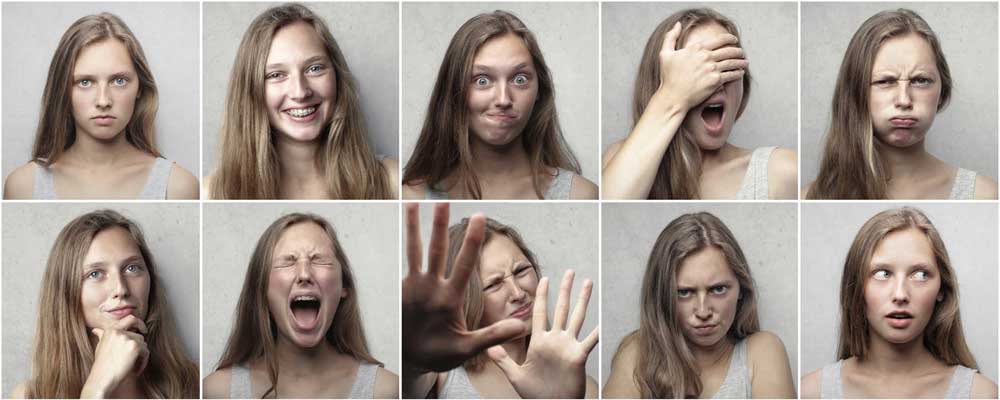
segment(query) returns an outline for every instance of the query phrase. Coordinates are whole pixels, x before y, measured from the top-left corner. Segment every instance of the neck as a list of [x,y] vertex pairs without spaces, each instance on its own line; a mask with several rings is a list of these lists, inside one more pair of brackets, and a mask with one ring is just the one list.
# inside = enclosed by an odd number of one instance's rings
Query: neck
[[728,335],[717,342],[716,344],[709,347],[696,346],[692,346],[691,350],[698,368],[703,371],[712,367],[723,361],[730,352],[734,345]]
[[924,141],[921,141],[910,146],[900,148],[881,144],[877,144],[877,150],[889,169],[891,178],[906,178],[919,175],[936,160],[932,155],[925,150]]
[[701,160],[703,168],[707,166],[708,167],[725,163],[729,161],[737,155],[737,148],[729,143],[727,141],[722,147],[712,150],[701,149]]
[[338,358],[342,356],[330,343],[324,340],[318,345],[312,348],[304,348],[297,346],[279,333],[277,340],[275,355],[283,382],[289,382],[288,377],[294,379],[298,377],[323,375],[327,374],[327,368],[335,363]]
[[277,134],[276,147],[279,159],[280,171],[281,179],[287,182],[305,182],[310,180],[322,178],[317,162],[318,141],[302,142],[290,139],[281,134]]
[[496,179],[501,179],[531,175],[530,162],[522,143],[522,138],[519,136],[508,144],[500,146],[494,146],[484,143],[476,138],[471,138],[472,166],[479,179],[488,181]]
[[923,336],[918,337],[906,343],[891,343],[870,332],[868,353],[862,362],[859,358],[857,363],[867,370],[882,375],[904,375],[909,376],[916,371],[926,369],[930,366],[939,363],[923,344]]
[[129,154],[136,149],[126,141],[124,131],[110,139],[106,140],[100,140],[83,133],[78,128],[74,143],[67,150],[64,155],[67,159],[91,166],[96,167],[113,167],[119,164],[122,160],[127,159]]

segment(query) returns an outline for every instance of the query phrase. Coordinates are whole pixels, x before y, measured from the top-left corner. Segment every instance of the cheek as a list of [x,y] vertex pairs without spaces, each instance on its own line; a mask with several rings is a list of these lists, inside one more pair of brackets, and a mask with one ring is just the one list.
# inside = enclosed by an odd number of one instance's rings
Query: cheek
[[485,90],[480,90],[470,89],[468,97],[468,108],[471,113],[476,113],[486,111],[490,106],[492,102],[492,97],[489,91]]

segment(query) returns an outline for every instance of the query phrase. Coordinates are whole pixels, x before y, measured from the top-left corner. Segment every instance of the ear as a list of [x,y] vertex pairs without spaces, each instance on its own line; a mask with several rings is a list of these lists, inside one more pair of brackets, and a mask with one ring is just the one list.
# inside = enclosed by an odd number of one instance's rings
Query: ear
[[944,298],[944,294],[943,293],[939,293],[937,296],[936,301],[938,302],[942,302]]
[[343,288],[342,291],[341,298],[347,298],[348,295],[350,290],[349,288]]

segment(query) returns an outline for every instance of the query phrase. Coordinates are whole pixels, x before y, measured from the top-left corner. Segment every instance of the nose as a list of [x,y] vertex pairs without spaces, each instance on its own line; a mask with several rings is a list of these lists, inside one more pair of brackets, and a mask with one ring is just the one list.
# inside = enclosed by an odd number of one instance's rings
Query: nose
[[512,301],[516,301],[523,300],[526,296],[526,292],[516,281],[513,276],[505,278],[505,282],[506,286],[508,286]]
[[98,85],[96,103],[96,107],[100,109],[107,109],[112,106],[112,102],[110,94],[110,87],[107,85]]
[[909,92],[910,90],[910,82],[901,80],[897,86],[894,101],[895,107],[902,109],[910,109],[912,106],[912,100]]
[[312,95],[312,91],[308,79],[303,75],[298,73],[298,75],[290,79],[292,85],[291,90],[290,97],[294,100],[299,100],[308,98]]
[[510,90],[505,82],[497,84],[494,95],[494,105],[498,108],[508,108],[512,105],[512,100]]
[[313,271],[310,262],[306,259],[296,264],[296,283],[305,284],[313,282]]
[[700,293],[697,300],[696,307],[694,311],[695,317],[701,320],[705,321],[710,319],[712,315],[712,311],[708,303],[707,293]]
[[126,281],[124,275],[119,273],[120,274],[113,274],[113,278],[108,280],[110,281],[112,291],[111,293],[113,298],[117,299],[129,297],[130,292]]
[[894,304],[898,304],[901,305],[909,303],[909,286],[905,277],[899,277],[896,282],[895,288],[893,292],[892,300]]

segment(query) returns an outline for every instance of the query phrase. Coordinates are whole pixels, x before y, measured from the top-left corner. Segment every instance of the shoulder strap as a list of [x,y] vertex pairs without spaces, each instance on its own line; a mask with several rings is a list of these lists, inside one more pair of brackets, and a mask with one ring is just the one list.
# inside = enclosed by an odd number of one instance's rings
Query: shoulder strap
[[349,398],[354,399],[370,399],[374,398],[374,390],[376,382],[377,373],[379,365],[361,361],[358,367],[355,380],[350,391]]
[[967,200],[974,199],[975,195],[975,190],[976,172],[962,168],[959,168],[955,178],[955,179],[949,199],[954,200]]
[[971,390],[976,370],[965,367],[961,365],[957,365],[950,381],[949,386],[945,394],[945,398],[954,399],[967,399],[971,397]]
[[821,374],[821,381],[822,379],[820,398],[832,398],[839,399],[844,397],[843,394],[841,378],[841,368],[844,360],[841,360],[836,363],[829,365],[823,367]]
[[33,199],[38,200],[52,200],[57,199],[54,186],[54,178],[50,169],[36,162],[35,167],[33,195]]
[[251,383],[250,370],[246,366],[234,364],[231,368],[230,398],[239,398],[248,399],[253,397],[252,385]]
[[770,147],[761,147],[754,150],[749,163],[739,191],[737,194],[737,200],[768,200],[768,164],[771,153],[777,148],[773,146]]

